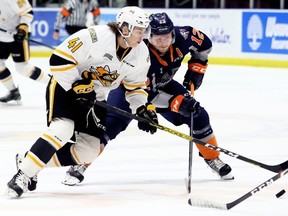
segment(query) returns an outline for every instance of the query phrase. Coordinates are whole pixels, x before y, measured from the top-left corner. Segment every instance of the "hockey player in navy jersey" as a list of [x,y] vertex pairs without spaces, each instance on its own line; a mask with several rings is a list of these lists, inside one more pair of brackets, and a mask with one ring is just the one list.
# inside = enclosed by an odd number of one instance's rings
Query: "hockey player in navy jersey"
[[[148,90],[148,100],[156,106],[157,112],[170,122],[177,126],[185,124],[190,127],[190,113],[194,111],[193,118],[194,122],[193,131],[193,136],[198,139],[211,144],[217,146],[217,142],[211,125],[207,111],[191,96],[189,90],[192,83],[196,91],[200,87],[208,65],[208,56],[212,48],[212,42],[204,33],[190,26],[174,26],[173,23],[166,13],[155,13],[150,16],[151,35],[145,42],[150,50],[151,65],[148,74],[149,81]],[[204,147],[196,143],[201,155],[209,166],[214,171],[224,180],[232,180],[234,178],[231,172],[231,167],[219,158],[219,152]],[[101,142],[106,145],[109,140],[114,139],[120,132],[125,130],[132,119],[110,112],[109,111],[106,124],[107,128],[106,139]],[[129,104],[125,101],[125,86],[122,86],[110,92],[107,102],[111,105],[130,112]],[[84,180],[83,174],[88,165],[78,165],[76,166],[71,166],[67,173],[63,183],[69,185],[73,185]],[[183,85],[173,79],[181,65],[185,55],[190,53],[191,57],[188,62],[188,67],[184,79]]]

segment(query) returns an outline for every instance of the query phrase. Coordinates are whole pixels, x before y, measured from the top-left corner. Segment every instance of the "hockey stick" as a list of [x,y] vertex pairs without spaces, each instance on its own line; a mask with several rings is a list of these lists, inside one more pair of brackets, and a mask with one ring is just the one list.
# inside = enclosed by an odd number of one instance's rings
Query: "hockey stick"
[[213,208],[225,210],[228,210],[236,206],[244,201],[250,197],[261,191],[263,189],[267,187],[277,180],[284,176],[284,175],[288,173],[288,168],[287,163],[285,168],[286,169],[281,171],[271,178],[262,183],[237,199],[229,203],[222,204],[217,202],[200,199],[194,198],[190,198],[188,201],[188,202],[191,206],[200,207]]
[[[38,41],[34,40],[30,38],[26,38],[26,36],[24,39],[31,42],[44,46],[53,50],[56,48],[53,47]],[[8,34],[13,34],[13,32],[10,32],[4,29],[0,28],[0,31],[10,33]]]
[[194,138],[181,132],[175,130],[161,125],[150,122],[146,119],[133,114],[126,111],[110,105],[106,103],[99,101],[95,100],[95,104],[102,107],[126,117],[139,121],[146,122],[155,127],[159,129],[180,137],[189,141],[192,141],[200,145],[204,146],[213,150],[221,152],[231,157],[233,157],[243,161],[270,171],[277,173],[284,170],[288,165],[288,160],[282,163],[275,165],[269,165],[261,163],[241,155],[225,149],[218,146],[217,147],[208,143],[202,141]]
[[53,50],[56,48],[53,47],[38,41],[34,40],[30,38],[26,38],[24,39],[34,43],[41,45]]
[[[188,181],[187,185],[188,193],[191,193],[191,186],[192,172],[192,168],[193,152],[193,140],[192,138],[189,142],[189,153],[188,170]],[[193,117],[193,113],[191,110],[190,119],[190,128],[189,132],[191,137],[193,137],[193,132],[194,124]],[[190,86],[190,93],[193,97],[194,95],[194,86],[193,82]]]

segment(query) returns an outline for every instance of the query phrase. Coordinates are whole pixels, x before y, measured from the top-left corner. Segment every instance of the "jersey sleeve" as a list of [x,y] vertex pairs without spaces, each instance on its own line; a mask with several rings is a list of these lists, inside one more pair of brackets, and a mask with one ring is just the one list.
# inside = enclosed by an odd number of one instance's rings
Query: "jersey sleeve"
[[90,37],[89,31],[86,28],[70,36],[64,41],[54,50],[53,54],[50,59],[50,69],[51,73],[62,87],[67,91],[71,88],[72,83],[81,78],[77,66],[87,60],[90,54],[91,46],[93,46]]
[[189,27],[190,31],[189,32],[190,43],[193,45],[188,47],[190,47],[191,59],[198,59],[204,62],[208,60],[208,56],[210,53],[212,49],[212,42],[208,36],[206,34],[199,30],[195,28],[191,27]]
[[148,95],[146,91],[145,90],[147,87],[147,75],[150,65],[150,60],[148,48],[147,48],[145,44],[144,46],[141,53],[136,55],[140,57],[138,61],[138,65],[137,69],[133,70],[133,73],[130,73],[129,76],[126,76],[123,81],[123,84],[126,90],[126,95],[125,93],[126,99],[130,104],[130,108],[132,111],[132,113],[136,113],[136,109],[142,105],[146,104]]
[[20,19],[19,18],[19,23],[21,24],[25,24],[29,27],[29,31],[31,31],[31,23],[33,19],[33,12],[32,7],[29,2],[28,0],[25,0],[21,1],[15,1],[14,9],[15,9],[16,14],[18,14]]

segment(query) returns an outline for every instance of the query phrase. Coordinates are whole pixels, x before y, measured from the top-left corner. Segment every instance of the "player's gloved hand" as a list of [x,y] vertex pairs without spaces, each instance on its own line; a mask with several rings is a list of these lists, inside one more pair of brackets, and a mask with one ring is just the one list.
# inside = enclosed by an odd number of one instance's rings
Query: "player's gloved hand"
[[96,94],[94,90],[94,83],[92,80],[86,79],[82,79],[75,81],[72,85],[72,96],[75,98],[76,102],[82,106],[88,107],[90,108],[94,106],[94,103],[96,99]]
[[190,117],[191,113],[196,114],[199,112],[200,107],[200,103],[193,98],[194,97],[185,97],[182,95],[178,95],[171,101],[170,106],[171,111],[180,113],[181,114],[186,117]]
[[17,33],[13,35],[15,41],[21,43],[24,41],[25,37],[28,37],[28,26],[25,24],[21,24],[16,27]]
[[196,90],[201,86],[204,75],[206,71],[208,61],[202,61],[197,59],[195,60],[193,59],[188,62],[188,69],[184,77],[183,86],[186,87],[187,90],[190,90],[190,86],[192,82],[194,85],[194,89]]
[[[143,105],[139,107],[136,111],[136,114],[140,117],[147,119],[150,122],[154,122],[152,123],[158,124],[158,120],[156,112],[155,106],[149,103],[145,106]],[[138,121],[138,127],[139,129],[144,131],[149,132],[152,134],[154,134],[157,130],[157,128],[153,126],[146,122]]]

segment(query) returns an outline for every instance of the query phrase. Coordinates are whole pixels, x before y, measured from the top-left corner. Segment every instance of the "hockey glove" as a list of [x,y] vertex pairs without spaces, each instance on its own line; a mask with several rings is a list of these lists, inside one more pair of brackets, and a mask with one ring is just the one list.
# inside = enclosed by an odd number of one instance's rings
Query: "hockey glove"
[[28,37],[28,26],[25,24],[21,24],[16,27],[17,33],[13,35],[15,41],[21,43],[24,41],[25,37]]
[[[144,118],[150,122],[152,122],[156,124],[158,124],[158,120],[156,112],[155,106],[151,104],[147,104],[146,106],[143,105],[139,107],[136,111],[136,114],[140,117]],[[146,122],[140,121],[138,121],[138,127],[139,129],[144,131],[149,132],[152,134],[154,134],[157,130],[157,128],[153,126]]]
[[171,111],[180,113],[181,114],[186,117],[190,117],[191,113],[196,114],[199,112],[200,107],[200,103],[193,98],[194,97],[185,97],[182,95],[178,95],[171,101],[170,106]]
[[82,106],[88,107],[90,108],[94,106],[94,103],[96,99],[96,94],[94,90],[94,83],[92,80],[86,79],[76,80],[72,85],[72,94],[76,101],[76,102]]
[[195,60],[190,60],[188,64],[188,69],[184,77],[183,86],[186,87],[187,90],[190,90],[190,86],[192,82],[194,85],[194,89],[196,90],[201,86],[204,75],[206,71],[207,66],[207,61]]

